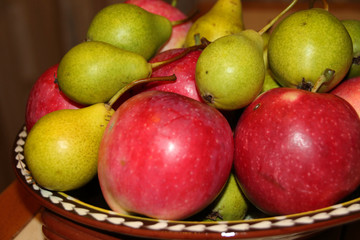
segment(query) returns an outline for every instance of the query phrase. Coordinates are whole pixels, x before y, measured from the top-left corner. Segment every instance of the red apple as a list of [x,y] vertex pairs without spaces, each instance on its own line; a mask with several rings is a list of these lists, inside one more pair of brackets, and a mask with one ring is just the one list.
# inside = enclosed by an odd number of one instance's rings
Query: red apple
[[58,63],[45,71],[37,80],[33,86],[30,92],[27,103],[25,119],[27,131],[30,131],[33,126],[40,118],[48,113],[52,112],[56,110],[65,109],[76,109],[82,107],[81,105],[74,102],[66,97],[60,90],[56,82]]
[[234,165],[238,179],[246,196],[257,207],[268,214],[290,214],[317,209],[335,204],[354,191],[360,185],[360,121],[353,107],[343,99],[332,94],[320,94],[298,89],[278,88],[269,91],[261,95],[245,109],[239,120],[235,133],[235,150]]
[[357,112],[360,117],[360,77],[355,77],[357,78],[353,78],[346,80],[345,80],[339,84],[336,88],[331,91],[330,93],[334,94],[344,99],[350,103],[354,108]]
[[221,190],[229,176],[233,161],[233,137],[231,129],[227,121],[219,111],[205,104],[183,96],[173,93],[158,91],[147,91],[138,94],[128,100],[119,107],[112,117],[105,132],[99,149],[98,176],[103,195],[110,208],[115,211],[135,213],[161,219],[183,219],[200,211],[213,201]]
[[[128,0],[124,2],[126,3],[133,4],[138,6],[152,13],[160,15],[167,18],[171,21],[177,21],[182,20],[188,18],[185,14],[175,7],[168,3],[162,0]],[[187,33],[193,23],[189,21],[178,25],[173,26],[172,34],[169,40],[159,51],[164,51],[170,49],[183,47]]]
[[[177,78],[175,82],[153,82],[149,83],[144,86],[140,87],[140,89],[149,91],[150,90],[155,90],[178,93],[178,94],[186,96],[199,101],[203,102],[203,101],[197,90],[195,80],[195,73],[196,63],[199,56],[200,56],[201,50],[197,50],[188,53],[183,57],[175,61],[160,67],[160,68],[154,70],[151,77],[158,77],[169,76],[175,74]],[[177,49],[173,49],[160,53],[150,60],[151,63],[164,61],[177,56],[186,50],[182,48]]]

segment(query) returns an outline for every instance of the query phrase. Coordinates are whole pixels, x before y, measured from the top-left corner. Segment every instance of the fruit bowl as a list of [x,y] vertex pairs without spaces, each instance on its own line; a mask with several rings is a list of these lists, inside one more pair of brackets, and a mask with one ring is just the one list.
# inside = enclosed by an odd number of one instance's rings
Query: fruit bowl
[[[50,191],[39,186],[32,177],[31,172],[27,169],[26,160],[23,153],[23,149],[27,136],[26,127],[22,127],[17,136],[14,147],[14,157],[12,161],[12,165],[18,179],[21,183],[40,203],[47,211],[55,214],[72,224],[79,224],[85,229],[91,229],[96,232],[100,231],[103,236],[112,236],[106,239],[115,239],[114,237],[124,236],[138,238],[177,239],[252,239],[256,238],[267,239],[279,238],[294,239],[310,235],[328,228],[351,222],[360,219],[360,192],[356,191],[341,203],[323,209],[284,216],[275,216],[269,217],[255,213],[243,220],[233,221],[202,222],[198,221],[173,221],[153,219],[144,217],[119,214],[110,210],[102,196],[100,188],[96,179],[80,189],[69,192],[60,192]],[[46,215],[42,218],[46,220]]]

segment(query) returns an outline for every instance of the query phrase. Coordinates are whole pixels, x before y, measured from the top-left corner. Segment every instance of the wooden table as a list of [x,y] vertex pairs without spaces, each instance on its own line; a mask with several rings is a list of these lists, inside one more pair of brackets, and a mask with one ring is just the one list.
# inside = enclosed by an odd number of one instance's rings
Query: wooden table
[[18,236],[18,239],[34,239],[32,240],[44,239],[41,233],[41,227],[42,225],[40,216],[41,206],[31,195],[19,182],[15,180],[1,193],[0,198],[0,239],[5,239],[3,240],[12,239]]
[[[22,240],[40,240],[45,238],[42,232],[42,227],[43,223],[41,218],[41,214],[44,210],[42,206],[36,201],[18,181],[15,181],[7,187],[0,195],[0,239],[5,240],[9,239]],[[332,228],[306,239],[311,240],[318,240],[322,239],[333,240],[349,240],[360,239],[360,220],[352,223],[345,225]]]

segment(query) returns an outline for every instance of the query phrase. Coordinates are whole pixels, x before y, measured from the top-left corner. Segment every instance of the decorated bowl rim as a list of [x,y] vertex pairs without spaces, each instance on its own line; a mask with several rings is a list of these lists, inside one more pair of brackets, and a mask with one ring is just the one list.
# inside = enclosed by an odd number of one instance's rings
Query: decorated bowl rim
[[16,139],[14,149],[14,160],[12,164],[18,179],[23,185],[28,190],[40,201],[43,206],[63,216],[84,224],[114,232],[123,233],[138,236],[150,236],[149,231],[159,231],[160,237],[176,236],[178,238],[189,238],[188,234],[184,235],[182,233],[195,233],[196,239],[204,233],[208,237],[212,234],[217,238],[229,238],[233,237],[240,238],[253,236],[273,236],[277,234],[284,234],[284,230],[288,233],[295,233],[313,231],[351,222],[360,219],[360,197],[324,208],[319,209],[312,211],[280,216],[273,216],[261,218],[229,221],[203,222],[205,221],[181,221],[154,219],[140,216],[125,215],[89,204],[66,193],[47,190],[38,185],[32,177],[31,173],[27,168],[24,153],[24,147],[27,136],[26,125],[19,132]]

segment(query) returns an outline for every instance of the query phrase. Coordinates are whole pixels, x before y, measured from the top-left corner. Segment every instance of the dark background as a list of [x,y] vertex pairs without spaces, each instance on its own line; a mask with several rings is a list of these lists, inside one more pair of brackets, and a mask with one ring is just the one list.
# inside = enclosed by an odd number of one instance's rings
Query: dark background
[[[0,158],[0,192],[16,178],[10,165],[13,160],[13,145],[16,135],[24,123],[24,115],[27,98],[31,88],[38,77],[49,67],[59,62],[61,58],[71,47],[84,40],[88,26],[92,18],[101,8],[118,1],[112,0],[30,0],[0,0]],[[243,7],[245,27],[259,30],[289,4],[291,0],[243,0]],[[340,19],[350,18],[360,20],[360,0],[328,0],[330,11]],[[195,8],[199,8],[201,14],[211,7],[215,0],[178,0],[178,7],[188,14]],[[295,9],[307,7],[307,1],[299,1]],[[316,4],[321,4],[320,0]]]

